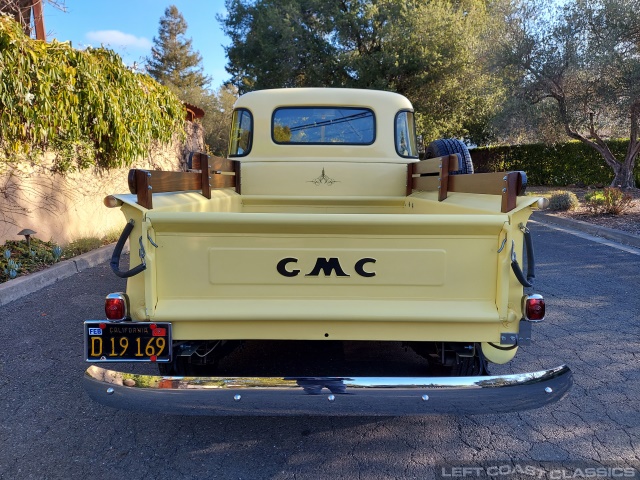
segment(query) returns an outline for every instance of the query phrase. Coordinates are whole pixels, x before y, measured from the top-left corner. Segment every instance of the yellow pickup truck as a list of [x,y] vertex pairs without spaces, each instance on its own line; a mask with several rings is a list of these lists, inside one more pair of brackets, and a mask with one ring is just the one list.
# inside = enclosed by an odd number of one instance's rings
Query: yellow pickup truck
[[[525,195],[525,172],[474,173],[467,147],[456,139],[436,140],[423,149],[416,138],[413,105],[403,96],[389,92],[345,89],[278,89],[253,92],[240,97],[235,104],[227,159],[193,153],[186,172],[130,170],[130,193],[107,196],[105,205],[121,208],[127,222],[110,264],[114,273],[127,279],[127,290],[106,296],[105,318],[84,322],[85,358],[90,363],[83,382],[92,399],[112,407],[178,414],[221,415],[389,415],[443,413],[497,413],[540,407],[563,397],[571,387],[571,371],[566,365],[516,375],[490,375],[490,364],[505,364],[530,340],[531,325],[545,318],[544,298],[531,292],[535,258],[526,224],[533,208],[543,208],[545,200]],[[115,362],[157,364],[157,372],[129,373],[104,367]],[[131,248],[131,265],[122,268],[119,257],[128,238]]]

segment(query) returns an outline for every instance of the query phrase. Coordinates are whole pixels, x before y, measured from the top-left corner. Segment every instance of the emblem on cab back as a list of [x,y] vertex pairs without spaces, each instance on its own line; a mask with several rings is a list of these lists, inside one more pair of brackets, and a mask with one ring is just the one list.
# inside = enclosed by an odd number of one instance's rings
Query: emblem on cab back
[[323,168],[320,176],[314,179],[307,182],[308,183],[314,183],[316,186],[325,185],[331,186],[335,183],[340,183],[340,182],[329,177],[325,174],[325,169]]

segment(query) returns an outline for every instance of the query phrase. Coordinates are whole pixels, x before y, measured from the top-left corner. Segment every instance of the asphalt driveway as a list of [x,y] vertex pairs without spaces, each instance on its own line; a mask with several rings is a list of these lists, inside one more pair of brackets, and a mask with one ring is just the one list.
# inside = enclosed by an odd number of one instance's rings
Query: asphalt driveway
[[536,224],[531,227],[537,249],[537,292],[546,296],[549,314],[545,322],[533,328],[534,345],[522,349],[512,363],[492,369],[494,373],[533,371],[568,363],[574,372],[574,390],[561,402],[541,409],[506,415],[402,417],[373,418],[276,417],[251,418],[179,417],[117,411],[93,403],[82,390],[81,379],[86,366],[82,357],[82,321],[101,317],[104,295],[124,288],[124,282],[113,275],[106,264],[80,272],[47,288],[0,307],[0,479],[126,479],[168,478],[221,479],[356,478],[517,478],[640,478],[640,413],[640,250],[622,250]]

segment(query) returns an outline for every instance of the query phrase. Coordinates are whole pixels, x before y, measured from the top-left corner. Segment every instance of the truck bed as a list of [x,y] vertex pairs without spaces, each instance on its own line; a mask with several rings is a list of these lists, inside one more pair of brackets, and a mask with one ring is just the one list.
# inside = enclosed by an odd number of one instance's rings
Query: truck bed
[[[145,211],[140,236],[153,240],[146,252],[147,270],[129,281],[129,289],[144,289],[144,304],[132,305],[132,314],[141,319],[173,322],[174,339],[274,339],[399,340],[498,341],[505,321],[515,321],[506,301],[508,294],[499,276],[509,275],[509,249],[497,252],[516,218],[529,216],[527,198],[509,214],[500,212],[500,198],[494,195],[451,193],[445,202],[439,202],[430,191],[406,197],[301,197],[243,196],[229,190],[217,190],[209,201],[196,193],[155,194],[154,209]],[[141,213],[132,195],[122,195],[117,197],[127,205],[132,217]],[[358,273],[357,263],[365,258],[366,263]],[[284,274],[275,268],[283,261]]]

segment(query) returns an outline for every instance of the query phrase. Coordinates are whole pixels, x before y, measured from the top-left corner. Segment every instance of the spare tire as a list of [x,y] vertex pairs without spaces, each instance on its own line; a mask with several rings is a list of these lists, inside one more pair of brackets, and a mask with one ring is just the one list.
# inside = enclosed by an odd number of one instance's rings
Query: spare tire
[[458,174],[472,174],[474,170],[470,154],[466,145],[461,141],[457,139],[439,139],[430,143],[427,148],[425,154],[425,158],[434,158],[457,153],[459,161],[460,169],[449,173],[453,175]]

